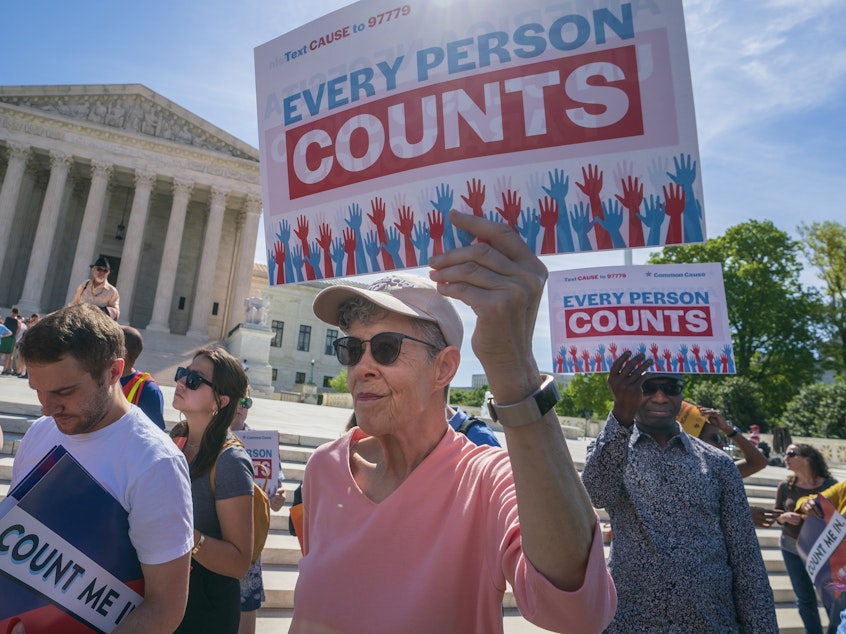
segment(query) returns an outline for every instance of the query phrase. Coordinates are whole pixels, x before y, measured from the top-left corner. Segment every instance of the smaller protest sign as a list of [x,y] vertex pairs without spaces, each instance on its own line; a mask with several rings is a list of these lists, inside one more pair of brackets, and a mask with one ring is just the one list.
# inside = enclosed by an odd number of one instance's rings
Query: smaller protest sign
[[846,520],[828,499],[820,495],[816,500],[823,513],[822,519],[809,514],[803,523],[797,542],[797,548],[805,564],[806,570],[818,591],[826,609],[830,614],[833,607],[838,613],[846,607],[846,595],[842,594],[846,586],[846,545],[843,540],[846,536]]
[[558,373],[590,373],[607,372],[614,361],[625,350],[641,353],[651,360],[654,371],[678,373],[734,374],[735,367],[721,267],[717,262],[702,264],[622,266],[552,272],[549,277],[548,290],[553,366]]
[[129,539],[128,514],[116,499],[107,491],[61,446],[57,446],[31,471],[0,505],[0,631],[7,631],[15,621],[22,621],[27,632],[61,632],[69,634],[80,632],[111,633],[143,600],[143,574],[135,551]]
[[273,430],[245,430],[232,431],[242,442],[253,463],[255,481],[267,494],[271,498],[277,489],[280,472],[279,443],[278,431]]

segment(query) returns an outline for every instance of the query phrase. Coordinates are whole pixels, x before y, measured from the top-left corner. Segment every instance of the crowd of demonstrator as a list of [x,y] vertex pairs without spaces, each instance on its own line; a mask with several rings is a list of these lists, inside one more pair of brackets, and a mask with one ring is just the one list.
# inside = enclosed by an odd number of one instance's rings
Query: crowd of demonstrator
[[[502,599],[508,585],[524,618],[543,628],[570,633],[770,633],[778,630],[773,599],[741,478],[763,465],[751,451],[738,465],[708,438],[740,434],[715,411],[706,409],[703,439],[685,432],[677,420],[682,403],[684,376],[653,371],[644,355],[624,352],[607,375],[614,403],[603,430],[589,447],[582,475],[576,470],[554,408],[559,397],[553,376],[541,374],[533,354],[533,332],[547,276],[546,268],[509,226],[452,211],[452,225],[479,238],[478,242],[431,257],[429,278],[391,274],[367,287],[338,284],[324,289],[314,301],[314,314],[345,333],[334,345],[353,397],[355,422],[340,438],[317,449],[306,466],[303,484],[302,550],[290,632],[503,632]],[[186,367],[178,367],[173,405],[183,419],[167,435],[127,399],[121,379],[137,375],[126,343],[137,334],[120,328],[109,310],[83,302],[44,316],[22,339],[19,352],[44,411],[22,440],[15,459],[12,487],[22,479],[50,447],[60,443],[124,505],[129,515],[129,535],[141,562],[146,590],[144,601],[121,622],[115,632],[234,632],[254,630],[260,585],[244,583],[250,599],[242,604],[240,582],[251,568],[253,467],[243,447],[231,441],[252,403],[243,364],[220,347],[200,348]],[[488,378],[490,416],[502,426],[507,449],[468,439],[463,418],[444,404],[461,359],[463,325],[453,301],[464,302],[476,316],[472,347]],[[784,523],[785,561],[800,517],[795,511],[813,513],[813,503],[795,499],[800,492],[832,495],[826,472],[804,467],[814,454],[805,445],[792,445],[786,455],[796,477],[779,490],[778,510],[759,514],[759,524]],[[596,508],[607,509],[613,538],[607,564]],[[26,614],[9,631],[26,632]]]

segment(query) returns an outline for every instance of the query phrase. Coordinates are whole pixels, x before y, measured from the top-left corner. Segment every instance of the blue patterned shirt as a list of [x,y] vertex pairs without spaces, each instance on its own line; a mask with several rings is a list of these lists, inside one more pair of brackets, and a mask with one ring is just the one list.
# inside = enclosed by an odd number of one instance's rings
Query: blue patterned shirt
[[739,471],[727,454],[681,431],[662,448],[649,434],[640,431],[635,425],[624,427],[610,414],[603,432],[588,447],[582,478],[595,508],[605,508],[611,518],[612,540],[609,567],[618,592],[618,609],[606,633],[727,634],[770,634],[778,631],[774,602]]

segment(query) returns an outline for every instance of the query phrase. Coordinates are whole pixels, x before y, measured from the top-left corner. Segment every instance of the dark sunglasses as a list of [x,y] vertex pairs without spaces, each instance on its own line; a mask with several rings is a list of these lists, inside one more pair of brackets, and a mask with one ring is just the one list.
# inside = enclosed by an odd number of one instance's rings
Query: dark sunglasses
[[642,386],[642,395],[649,396],[653,395],[660,389],[665,396],[677,396],[681,394],[683,389],[683,385],[679,383],[665,382],[655,382],[647,381]]
[[240,398],[239,404],[242,408],[246,409],[250,409],[252,407],[253,401],[250,397],[245,397],[241,399]]
[[102,273],[108,273],[109,271],[109,269],[102,267],[96,266],[98,267],[92,267],[96,270],[95,271]]
[[206,384],[214,390],[215,388],[212,382],[203,377],[195,371],[182,367],[178,367],[175,376],[175,381],[178,381],[184,378],[186,387],[191,390],[197,390],[201,384]]
[[787,457],[805,457],[804,455],[794,450],[790,450],[785,453],[786,458]]
[[408,339],[438,349],[434,344],[404,334],[392,332],[384,332],[374,335],[370,340],[362,340],[356,337],[348,336],[335,340],[333,344],[339,361],[342,365],[353,366],[361,360],[364,352],[364,344],[369,343],[371,355],[375,361],[381,365],[389,365],[395,362],[399,356],[401,351],[403,340]]

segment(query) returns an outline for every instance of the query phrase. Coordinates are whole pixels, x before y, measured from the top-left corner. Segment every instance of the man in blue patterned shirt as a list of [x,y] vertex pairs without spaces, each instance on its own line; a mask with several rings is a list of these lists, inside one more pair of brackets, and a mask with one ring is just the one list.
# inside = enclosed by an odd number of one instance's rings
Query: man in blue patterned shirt
[[618,592],[618,608],[607,634],[648,633],[770,634],[778,631],[772,591],[767,577],[740,474],[726,453],[684,433],[676,420],[682,401],[683,376],[648,371],[652,362],[626,351],[612,366],[607,380],[615,401],[605,427],[588,449],[582,479],[595,507],[605,508],[611,518],[612,540],[609,567]]

